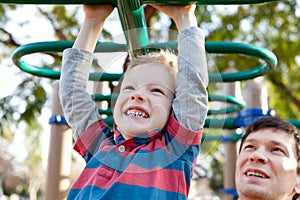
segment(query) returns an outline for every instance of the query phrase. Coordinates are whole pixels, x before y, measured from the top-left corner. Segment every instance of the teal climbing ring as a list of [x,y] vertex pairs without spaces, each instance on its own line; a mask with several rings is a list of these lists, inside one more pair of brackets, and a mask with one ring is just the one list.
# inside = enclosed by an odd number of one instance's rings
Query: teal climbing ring
[[209,101],[217,101],[219,102],[230,103],[234,105],[224,108],[218,109],[208,110],[208,114],[206,115],[210,115],[227,114],[232,113],[240,110],[245,107],[246,103],[246,102],[241,99],[237,99],[235,96],[227,95],[223,95],[209,94],[208,97]]
[[[254,57],[254,58],[263,60],[264,62],[262,65],[254,67],[250,69],[240,71],[232,73],[209,73],[209,78],[210,82],[232,82],[252,79],[256,77],[264,75],[274,68],[277,64],[277,58],[274,53],[267,49],[253,45],[240,43],[226,42],[206,42],[205,46],[207,53],[232,54],[241,54]],[[54,79],[59,79],[60,75],[60,71],[49,68],[37,66],[26,62],[22,59],[23,56],[35,53],[60,52],[67,48],[69,48],[73,45],[73,41],[51,41],[49,42],[43,42],[27,44],[19,47],[12,53],[12,59],[15,65],[18,66],[21,70],[34,75]],[[110,42],[105,42],[101,43],[98,43],[94,52],[127,52],[129,47],[125,44],[121,44]],[[156,43],[150,44],[144,47],[146,49],[151,49],[149,50],[164,48],[177,49],[177,42],[169,42],[165,43]],[[108,74],[95,72],[90,74],[90,79],[101,81],[105,77],[109,76]],[[114,76],[121,78],[121,74],[115,74]]]

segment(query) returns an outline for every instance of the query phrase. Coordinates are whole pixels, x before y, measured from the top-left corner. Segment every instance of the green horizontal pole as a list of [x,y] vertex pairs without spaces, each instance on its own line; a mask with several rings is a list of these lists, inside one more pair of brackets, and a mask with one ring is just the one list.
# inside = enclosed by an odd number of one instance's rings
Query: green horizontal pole
[[208,114],[206,115],[210,115],[227,114],[232,113],[240,110],[244,107],[245,107],[246,104],[247,103],[242,100],[240,98],[240,100],[233,96],[229,95],[223,95],[209,94],[208,97],[209,101],[217,101],[221,102],[234,104],[235,105],[231,106],[225,108],[213,110],[208,110]]
[[219,118],[208,118],[210,117],[206,118],[204,126],[206,128],[214,128],[229,129],[233,129],[240,128],[235,125],[236,118],[235,117]]
[[98,110],[99,114],[103,115],[101,114],[103,114],[107,115],[111,117],[113,113],[113,109],[111,108],[105,109],[101,109],[99,108]]
[[92,94],[91,96],[92,100],[97,101],[115,101],[117,99],[118,95],[119,94],[114,93],[109,95],[96,94]]
[[[232,82],[252,79],[265,74],[277,66],[277,58],[274,53],[264,48],[248,44],[228,42],[206,42],[205,46],[207,53],[230,54],[240,54],[249,56],[266,61],[263,65],[250,68],[250,69],[233,73],[210,73],[209,78],[210,82]],[[12,57],[14,64],[24,71],[37,76],[55,79],[59,79],[61,73],[52,69],[32,65],[22,60],[21,58],[26,55],[34,53],[61,52],[66,48],[72,47],[73,41],[53,41],[51,42],[44,42],[28,44],[18,47],[13,53]],[[127,52],[129,47],[125,44],[121,44],[109,42],[102,43],[98,43],[94,52]],[[169,48],[177,51],[177,42],[168,42],[164,43],[151,43],[143,48],[150,51],[156,51],[159,49],[164,49]],[[90,75],[91,80],[99,81],[103,80],[103,76],[108,77],[103,73],[94,73]],[[118,79],[123,75],[116,75]]]
[[[275,1],[276,0],[197,0],[199,1],[191,0],[140,0],[141,4],[157,4],[178,5],[185,5],[190,4],[195,2],[198,5],[225,5],[244,4],[257,4]],[[63,5],[70,4],[105,4],[109,3],[111,4],[118,5],[118,0],[47,0],[0,0],[0,3],[17,4],[65,4]],[[124,0],[127,1],[129,0]]]

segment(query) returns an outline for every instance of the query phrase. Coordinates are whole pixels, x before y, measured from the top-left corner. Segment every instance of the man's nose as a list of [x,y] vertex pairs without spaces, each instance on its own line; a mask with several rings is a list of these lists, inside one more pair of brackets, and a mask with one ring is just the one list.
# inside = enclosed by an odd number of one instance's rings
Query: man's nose
[[252,153],[249,157],[249,160],[253,162],[267,163],[268,159],[264,152],[261,150],[256,150],[256,151]]

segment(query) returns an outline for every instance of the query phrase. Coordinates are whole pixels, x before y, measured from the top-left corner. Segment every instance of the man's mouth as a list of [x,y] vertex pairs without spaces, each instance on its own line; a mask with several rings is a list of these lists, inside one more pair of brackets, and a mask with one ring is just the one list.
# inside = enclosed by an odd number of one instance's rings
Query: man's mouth
[[127,109],[126,115],[127,115],[131,117],[145,118],[149,118],[149,114],[142,110],[138,109],[129,109],[128,111]]
[[261,178],[268,178],[270,177],[265,174],[261,172],[253,171],[248,171],[244,174],[247,176],[253,176]]

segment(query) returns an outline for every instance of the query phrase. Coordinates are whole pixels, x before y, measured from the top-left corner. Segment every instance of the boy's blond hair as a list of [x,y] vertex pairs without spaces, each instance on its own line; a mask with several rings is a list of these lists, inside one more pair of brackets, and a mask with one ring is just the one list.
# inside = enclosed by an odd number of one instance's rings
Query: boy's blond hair
[[135,58],[129,63],[127,71],[137,66],[145,64],[160,64],[167,67],[171,68],[176,74],[178,71],[178,58],[175,54],[168,50],[161,50],[160,52],[156,52],[144,55],[139,56],[136,58]]

